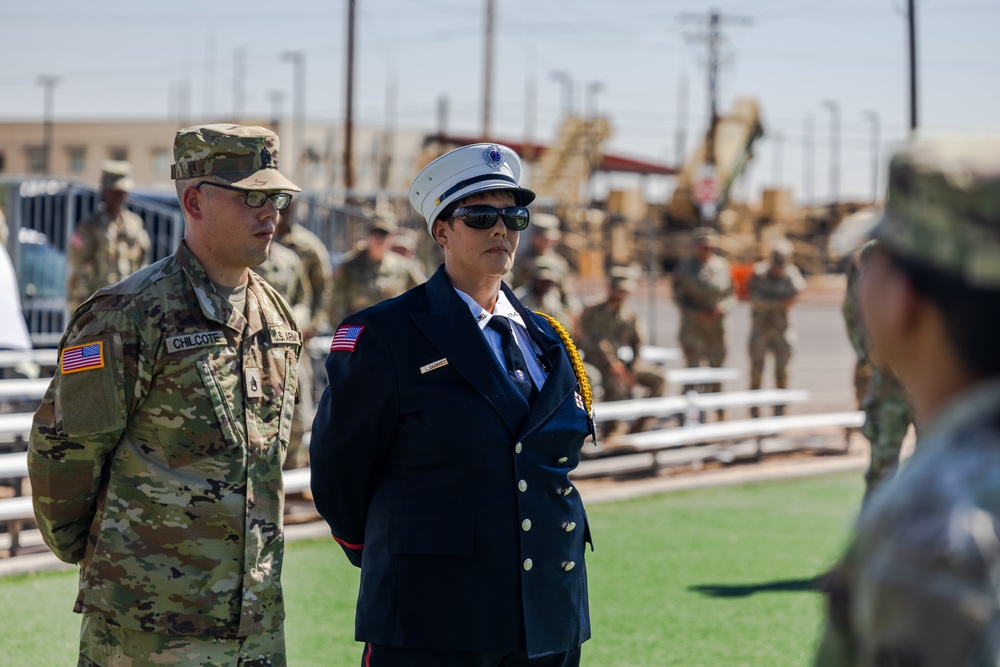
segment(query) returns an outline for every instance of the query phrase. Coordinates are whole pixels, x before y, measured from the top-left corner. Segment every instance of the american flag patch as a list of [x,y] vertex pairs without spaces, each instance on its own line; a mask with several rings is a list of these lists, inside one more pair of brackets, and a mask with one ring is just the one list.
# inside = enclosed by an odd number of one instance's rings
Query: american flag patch
[[62,353],[60,366],[62,374],[66,374],[104,367],[103,346],[103,340],[92,343],[79,345],[64,349]]
[[577,407],[582,410],[586,410],[584,403],[583,398],[580,393],[574,391],[574,397]]
[[345,351],[352,352],[354,351],[358,340],[365,327],[364,325],[342,325],[337,330],[333,338],[330,351]]

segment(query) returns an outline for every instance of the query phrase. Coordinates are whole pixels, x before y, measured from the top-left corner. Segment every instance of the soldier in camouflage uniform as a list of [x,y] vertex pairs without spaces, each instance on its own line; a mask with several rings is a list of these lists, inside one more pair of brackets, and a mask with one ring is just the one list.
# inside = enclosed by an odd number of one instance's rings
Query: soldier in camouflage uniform
[[861,306],[873,361],[894,368],[909,391],[921,423],[921,445],[893,481],[880,487],[862,510],[850,546],[837,568],[827,578],[829,622],[815,662],[822,667],[848,665],[919,665],[923,667],[1000,664],[1000,345],[1000,202],[1000,142],[995,139],[961,140],[953,137],[946,141],[917,140],[902,149],[891,161],[885,215],[874,233],[878,243],[860,278]]
[[[643,343],[643,337],[637,315],[627,300],[636,288],[636,282],[632,271],[625,267],[613,267],[610,272],[607,299],[584,309],[579,319],[577,343],[587,362],[599,370],[603,380],[604,400],[613,401],[631,398],[633,388],[639,386],[644,387],[650,397],[663,396],[666,389],[666,379],[660,369],[640,358],[640,349]],[[632,350],[632,360],[627,364],[618,357],[618,349],[626,346]],[[642,418],[631,427],[633,431],[647,430],[653,418]],[[617,424],[605,424],[608,432],[614,432]]]
[[281,576],[283,544],[283,490],[281,468],[292,424],[301,336],[290,309],[278,292],[248,269],[266,260],[279,211],[299,189],[277,171],[278,137],[265,128],[220,124],[182,129],[176,134],[172,172],[185,218],[185,239],[172,255],[93,295],[75,313],[60,344],[60,366],[33,420],[28,458],[36,520],[46,542],[61,560],[81,565],[75,611],[83,614],[79,665],[285,665]]
[[[270,249],[268,260],[252,269],[281,294],[291,308],[297,323],[308,323],[311,319],[311,308],[313,299],[312,287],[303,262],[296,252],[278,243],[273,243]],[[303,467],[307,464],[307,449],[302,447],[302,437],[312,420],[313,414],[312,401],[301,398],[308,392],[311,376],[308,372],[308,353],[303,353],[300,357],[298,375],[300,400],[295,411],[290,439],[283,467],[285,470]],[[303,333],[303,347],[307,338]]]
[[298,321],[307,339],[328,328],[327,316],[332,295],[332,272],[328,250],[321,239],[315,234],[296,222],[294,218],[295,205],[294,201],[280,217],[276,230],[275,240],[281,245],[294,251],[302,261],[311,293],[309,301],[309,318]]
[[334,293],[330,318],[331,326],[339,323],[348,315],[400,294],[424,282],[427,278],[416,263],[388,250],[391,235],[395,232],[397,225],[393,219],[377,215],[371,222],[364,246],[352,251],[337,270],[334,280]]
[[[673,298],[681,312],[681,321],[678,339],[688,367],[699,367],[704,361],[711,367],[722,367],[727,353],[725,334],[725,315],[731,307],[733,299],[733,286],[729,261],[717,254],[718,234],[710,228],[698,228],[692,231],[694,246],[694,255],[679,261],[672,275]],[[722,386],[718,383],[710,383],[707,391],[719,391]]]
[[868,345],[860,315],[857,282],[863,266],[874,251],[875,245],[873,240],[854,253],[847,263],[847,283],[843,312],[848,334],[858,359],[855,374],[855,386],[859,407],[865,412],[866,418],[862,431],[870,444],[870,464],[865,474],[866,486],[864,500],[868,499],[880,483],[892,477],[898,464],[901,447],[913,418],[912,408],[906,391],[893,371],[872,363],[868,351]]
[[581,309],[581,304],[574,291],[571,282],[572,270],[569,263],[555,248],[562,237],[559,218],[555,215],[543,213],[533,213],[530,228],[530,241],[527,252],[520,258],[515,261],[515,266],[511,273],[505,276],[512,288],[516,290],[528,283],[533,278],[536,262],[543,258],[550,272],[555,272],[555,288],[565,310],[578,313]]
[[[756,264],[749,281],[749,292],[751,301],[752,323],[749,341],[749,354],[751,363],[750,386],[752,390],[761,388],[766,355],[770,352],[774,357],[775,387],[787,389],[788,379],[787,368],[790,360],[794,341],[794,333],[789,326],[789,311],[799,294],[805,287],[805,281],[797,267],[789,261],[793,250],[791,242],[779,238],[772,245],[769,259]],[[784,406],[775,406],[774,415],[783,415]],[[751,410],[751,416],[758,417],[758,409],[755,405]]]
[[67,267],[67,307],[71,313],[97,290],[122,280],[147,264],[151,243],[141,218],[124,206],[133,184],[130,164],[121,160],[104,162],[101,175],[100,192],[103,201],[93,215],[77,223],[74,233],[68,242]]

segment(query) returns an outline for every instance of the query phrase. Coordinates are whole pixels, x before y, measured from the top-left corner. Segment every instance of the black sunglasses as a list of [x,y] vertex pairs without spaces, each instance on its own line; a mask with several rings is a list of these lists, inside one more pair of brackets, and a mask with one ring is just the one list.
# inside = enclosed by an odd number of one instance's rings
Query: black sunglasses
[[196,187],[198,190],[203,184],[244,194],[246,204],[252,208],[258,208],[262,207],[267,199],[271,200],[277,210],[282,210],[288,207],[292,198],[291,194],[281,192],[277,193],[269,194],[263,191],[255,190],[247,190],[209,181],[202,181]]
[[478,205],[463,206],[456,208],[451,217],[460,219],[469,227],[477,229],[489,229],[496,224],[498,217],[502,217],[507,228],[518,231],[523,230],[528,226],[530,218],[529,210],[522,206],[511,206],[501,209],[488,205],[476,204]]

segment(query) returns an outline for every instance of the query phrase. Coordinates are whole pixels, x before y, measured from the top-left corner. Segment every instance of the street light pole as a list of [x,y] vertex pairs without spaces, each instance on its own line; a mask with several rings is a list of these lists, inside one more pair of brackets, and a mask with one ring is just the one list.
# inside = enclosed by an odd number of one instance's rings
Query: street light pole
[[572,115],[573,97],[573,81],[568,72],[564,71],[554,71],[550,73],[550,77],[562,84],[562,111],[564,119],[568,118]]
[[283,51],[280,56],[283,61],[291,62],[293,67],[293,115],[292,148],[291,152],[292,162],[290,170],[295,178],[300,178],[299,171],[304,146],[303,141],[303,131],[305,112],[305,71],[304,55],[302,51]]
[[870,149],[872,158],[872,202],[874,203],[878,200],[879,160],[879,144],[880,122],[879,116],[876,112],[869,110],[864,110],[863,115],[871,122],[871,144]]
[[830,173],[830,193],[831,201],[830,205],[831,217],[835,221],[838,207],[839,197],[840,163],[840,105],[834,100],[823,100],[822,104],[831,114]]
[[43,161],[42,170],[43,175],[49,175],[51,170],[51,161],[53,126],[53,90],[55,86],[59,81],[59,77],[51,75],[40,75],[37,80],[38,84],[43,87],[43,135],[42,158]]
[[599,81],[592,81],[588,83],[586,90],[587,94],[586,112],[589,118],[592,119],[596,119],[597,115],[597,104],[596,100],[597,96],[604,88],[604,84]]

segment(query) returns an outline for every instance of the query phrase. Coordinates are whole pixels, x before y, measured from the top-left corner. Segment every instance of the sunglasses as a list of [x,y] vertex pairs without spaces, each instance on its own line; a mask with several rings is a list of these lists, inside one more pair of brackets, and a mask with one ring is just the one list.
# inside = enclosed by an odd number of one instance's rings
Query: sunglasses
[[277,210],[282,210],[288,207],[292,198],[291,194],[281,192],[269,194],[263,191],[255,190],[246,190],[209,181],[202,181],[196,187],[197,190],[203,185],[208,185],[222,189],[238,192],[244,195],[245,203],[252,208],[259,208],[263,206],[266,200],[270,199]]
[[456,208],[451,217],[461,219],[466,226],[476,229],[489,229],[495,225],[498,218],[502,217],[507,228],[518,231],[523,230],[528,226],[530,218],[529,210],[522,206],[511,206],[501,209],[488,205],[477,204],[469,206],[463,206]]

